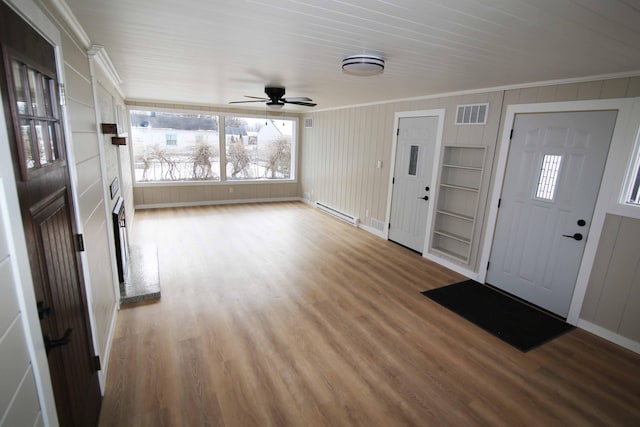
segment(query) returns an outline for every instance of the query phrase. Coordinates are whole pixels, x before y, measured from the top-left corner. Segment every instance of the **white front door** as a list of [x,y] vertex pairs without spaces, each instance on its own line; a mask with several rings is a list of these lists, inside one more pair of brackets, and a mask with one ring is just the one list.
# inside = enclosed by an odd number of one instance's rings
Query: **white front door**
[[395,242],[421,253],[423,252],[425,243],[432,172],[438,125],[438,117],[407,117],[399,119],[393,189],[389,230],[389,239]]
[[486,282],[563,317],[567,316],[586,242],[617,115],[616,111],[579,112],[517,115],[513,132]]

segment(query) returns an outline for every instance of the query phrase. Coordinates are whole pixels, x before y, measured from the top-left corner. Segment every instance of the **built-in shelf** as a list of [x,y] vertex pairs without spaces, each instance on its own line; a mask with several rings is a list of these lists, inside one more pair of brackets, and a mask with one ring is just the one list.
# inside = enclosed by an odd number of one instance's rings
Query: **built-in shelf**
[[436,234],[462,242],[468,244],[471,242],[470,238],[469,238],[442,230],[434,230],[434,234]]
[[450,168],[463,169],[474,170],[478,171],[482,171],[482,168],[478,167],[467,166],[455,165],[447,164],[443,164],[442,167]]
[[480,190],[477,188],[467,187],[455,185],[447,184],[442,184],[439,186],[446,188],[458,189],[459,190],[474,192],[478,192]]
[[481,146],[445,146],[443,150],[442,166],[440,172],[435,219],[432,231],[431,250],[464,263],[469,264],[476,221],[479,198],[479,193],[482,183],[486,148]]
[[436,210],[437,213],[442,215],[449,216],[461,219],[467,221],[471,221],[471,222],[475,220],[475,218],[471,216],[463,215],[458,213],[441,210]]

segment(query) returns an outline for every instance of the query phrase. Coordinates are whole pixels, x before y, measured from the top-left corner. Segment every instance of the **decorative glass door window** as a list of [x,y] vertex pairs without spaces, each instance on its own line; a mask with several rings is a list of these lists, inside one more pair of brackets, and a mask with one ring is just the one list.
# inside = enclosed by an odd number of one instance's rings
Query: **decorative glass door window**
[[417,172],[417,164],[418,160],[419,146],[413,144],[410,148],[410,153],[409,166],[408,175],[416,176]]
[[562,157],[561,155],[544,155],[539,175],[535,198],[543,200],[550,201],[554,200],[561,163]]
[[[16,129],[16,137],[21,148],[19,155],[26,171],[32,171],[59,160],[61,156],[59,147],[60,125],[58,114],[55,80],[17,60],[13,58],[12,63],[13,85],[13,93],[18,115],[19,129]],[[27,178],[27,174],[23,172],[23,177]]]

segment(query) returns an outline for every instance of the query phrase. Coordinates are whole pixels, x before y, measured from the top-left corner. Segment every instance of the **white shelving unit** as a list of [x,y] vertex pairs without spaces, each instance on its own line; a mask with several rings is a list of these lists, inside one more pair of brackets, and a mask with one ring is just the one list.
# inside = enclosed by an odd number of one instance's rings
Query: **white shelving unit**
[[470,260],[471,249],[475,226],[479,199],[479,192],[482,184],[483,172],[485,160],[486,148],[482,146],[445,146],[441,168],[434,225],[432,230],[431,245],[432,250],[467,264]]

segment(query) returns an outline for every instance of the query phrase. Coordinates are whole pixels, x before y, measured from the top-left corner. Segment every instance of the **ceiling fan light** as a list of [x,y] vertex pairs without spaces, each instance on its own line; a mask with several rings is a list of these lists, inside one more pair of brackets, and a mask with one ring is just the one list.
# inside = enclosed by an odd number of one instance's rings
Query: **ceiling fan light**
[[351,74],[365,76],[373,75],[383,73],[385,61],[380,56],[361,54],[359,55],[354,55],[344,58],[342,62],[342,68],[344,72]]
[[267,102],[266,104],[268,108],[275,110],[279,110],[283,108],[285,104],[281,103]]

